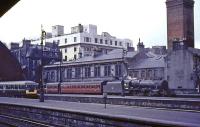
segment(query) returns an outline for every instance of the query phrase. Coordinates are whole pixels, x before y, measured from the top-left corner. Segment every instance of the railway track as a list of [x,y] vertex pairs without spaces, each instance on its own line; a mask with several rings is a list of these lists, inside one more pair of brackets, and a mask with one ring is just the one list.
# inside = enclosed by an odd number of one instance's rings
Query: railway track
[[[48,122],[48,124],[40,121],[35,121],[30,119],[24,118],[19,118],[14,116],[2,114],[0,114],[0,126],[3,127],[54,127],[56,126],[54,125],[50,125]],[[59,127],[61,126],[57,126],[57,124],[56,127]]]

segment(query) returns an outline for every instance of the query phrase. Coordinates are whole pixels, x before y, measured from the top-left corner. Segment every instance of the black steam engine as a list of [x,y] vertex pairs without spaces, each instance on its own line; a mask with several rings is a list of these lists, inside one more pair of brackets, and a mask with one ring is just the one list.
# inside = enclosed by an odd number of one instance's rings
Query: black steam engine
[[113,94],[129,95],[142,96],[172,96],[172,92],[170,90],[168,86],[168,82],[165,80],[138,80],[134,79],[136,80],[125,80],[119,81],[121,80],[113,81],[107,81],[102,82],[103,90],[104,93]]

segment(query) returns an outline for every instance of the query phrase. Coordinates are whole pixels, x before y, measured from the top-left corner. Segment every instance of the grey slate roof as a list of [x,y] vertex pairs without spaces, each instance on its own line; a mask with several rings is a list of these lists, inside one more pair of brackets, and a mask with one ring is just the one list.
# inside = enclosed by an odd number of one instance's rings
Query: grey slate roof
[[128,58],[132,58],[138,54],[140,52],[136,51],[132,51],[134,52],[127,52],[126,56],[124,57]]
[[189,47],[188,50],[193,54],[200,56],[200,49],[193,48]]
[[[165,64],[164,55],[159,55],[151,54],[152,56],[147,58],[141,59],[135,63],[134,63],[128,67],[131,69],[141,69],[145,68],[143,69],[148,68],[158,68],[165,67]],[[147,56],[149,55],[147,52]]]
[[87,62],[100,61],[107,60],[122,59],[123,57],[123,49],[117,49],[113,50],[109,52],[106,54],[102,54],[95,57],[93,56],[89,56],[85,57],[72,61],[63,62],[63,63],[67,63],[65,64],[70,63],[78,63]]

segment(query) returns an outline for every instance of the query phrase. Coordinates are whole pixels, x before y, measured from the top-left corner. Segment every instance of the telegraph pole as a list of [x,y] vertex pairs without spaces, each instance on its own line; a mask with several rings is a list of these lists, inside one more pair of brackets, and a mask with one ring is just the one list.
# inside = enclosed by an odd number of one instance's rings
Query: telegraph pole
[[46,33],[43,29],[41,25],[41,58],[40,73],[40,83],[39,81],[40,85],[40,95],[39,99],[41,99],[38,101],[43,102],[44,102],[44,92],[43,77],[43,40],[44,40],[46,36]]

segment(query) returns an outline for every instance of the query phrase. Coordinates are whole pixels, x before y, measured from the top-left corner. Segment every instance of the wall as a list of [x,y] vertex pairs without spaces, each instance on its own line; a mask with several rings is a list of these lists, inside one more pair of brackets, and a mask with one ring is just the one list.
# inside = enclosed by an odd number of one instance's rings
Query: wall
[[193,55],[187,50],[176,50],[169,53],[166,59],[167,59],[167,78],[169,83],[169,87],[172,89],[189,89],[194,89],[195,88],[194,83],[192,79],[193,69],[194,64],[193,61]]

